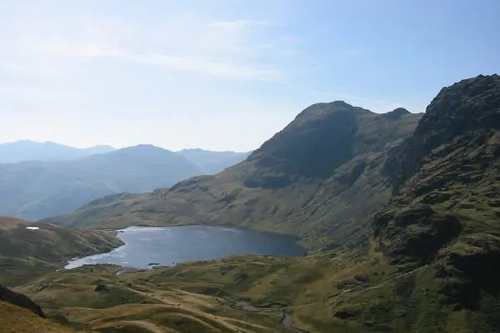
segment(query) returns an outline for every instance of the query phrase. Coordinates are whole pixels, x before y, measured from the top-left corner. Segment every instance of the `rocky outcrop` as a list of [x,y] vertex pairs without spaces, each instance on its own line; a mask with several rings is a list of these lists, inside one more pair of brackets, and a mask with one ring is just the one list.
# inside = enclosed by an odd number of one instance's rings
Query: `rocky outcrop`
[[394,196],[384,208],[375,215],[373,224],[376,248],[383,253],[390,263],[416,267],[427,263],[433,268],[440,301],[449,305],[456,311],[463,309],[481,312],[485,322],[492,327],[498,327],[500,303],[500,206],[498,198],[500,187],[500,76],[492,75],[467,79],[442,90],[429,106],[413,135],[401,145],[393,150],[385,165],[385,172],[391,172]]
[[415,260],[422,264],[433,260],[439,249],[445,244],[452,240],[459,235],[462,227],[458,219],[452,215],[438,213],[430,205],[417,204],[396,212],[388,211],[376,214],[374,223],[376,232],[376,237],[382,237],[387,240],[384,246],[384,250],[393,263],[402,263],[408,260]]
[[438,262],[435,266],[435,273],[436,277],[440,282],[440,291],[444,295],[449,303],[456,304],[457,309],[464,308],[474,310],[480,309],[480,303],[484,296],[496,298],[500,293],[500,237],[481,233],[465,236],[456,243],[441,254]]
[[386,170],[393,173],[393,183],[395,195],[387,206],[375,216],[373,225],[379,248],[395,260],[402,260],[401,256],[424,262],[432,260],[439,250],[458,237],[464,230],[468,232],[472,231],[468,226],[477,226],[489,219],[492,224],[488,232],[498,231],[500,226],[496,212],[484,206],[492,201],[491,194],[498,180],[500,149],[500,76],[492,76],[481,76],[463,81],[442,90],[429,106],[413,135],[393,151],[386,164]]

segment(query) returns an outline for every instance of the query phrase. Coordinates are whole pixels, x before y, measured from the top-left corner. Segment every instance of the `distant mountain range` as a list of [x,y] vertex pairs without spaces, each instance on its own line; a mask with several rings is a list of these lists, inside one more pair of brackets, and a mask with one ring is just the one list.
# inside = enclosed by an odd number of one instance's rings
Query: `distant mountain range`
[[[87,148],[78,148],[52,142],[38,142],[26,140],[0,144],[0,163],[14,163],[30,161],[57,161],[74,160],[97,154],[104,154],[117,150],[113,147],[108,145],[99,145]],[[199,168],[205,174],[215,174],[222,171],[226,168],[242,161],[251,154],[248,152],[216,151],[204,150],[199,148],[181,150],[177,152]]]
[[100,154],[109,152],[115,150],[115,148],[107,145],[102,145],[86,148],[77,148],[52,142],[37,142],[25,140],[0,144],[0,163],[14,163],[26,161],[44,161],[67,160],[71,160],[81,158],[95,154]]
[[[199,150],[192,150],[190,154],[177,153],[150,145],[142,145],[115,150],[108,146],[101,146],[85,149],[80,149],[52,143],[39,143],[27,141],[22,141],[15,143],[0,145],[0,155],[5,160],[15,161],[21,159],[28,159],[24,162],[0,164],[0,214],[31,219],[40,219],[69,212],[92,200],[113,194],[124,192],[144,193],[159,188],[166,188],[182,180],[190,177],[219,171],[240,160],[244,159],[246,155],[237,153],[222,153]],[[80,155],[89,155],[91,156],[77,157]],[[10,151],[11,155],[6,154]]]

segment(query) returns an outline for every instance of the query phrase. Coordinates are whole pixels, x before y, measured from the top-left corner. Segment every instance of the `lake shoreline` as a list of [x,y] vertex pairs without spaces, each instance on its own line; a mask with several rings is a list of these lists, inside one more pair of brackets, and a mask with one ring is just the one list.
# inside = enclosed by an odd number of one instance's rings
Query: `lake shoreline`
[[139,225],[113,231],[122,242],[122,245],[108,252],[74,259],[67,262],[63,269],[71,269],[85,265],[100,264],[109,264],[136,269],[150,269],[154,267],[165,266],[169,267],[183,262],[204,261],[232,256],[249,255],[302,256],[308,253],[298,242],[298,237],[278,233],[245,228],[236,228],[224,226],[202,225],[190,225],[166,227],[150,226],[144,227]]

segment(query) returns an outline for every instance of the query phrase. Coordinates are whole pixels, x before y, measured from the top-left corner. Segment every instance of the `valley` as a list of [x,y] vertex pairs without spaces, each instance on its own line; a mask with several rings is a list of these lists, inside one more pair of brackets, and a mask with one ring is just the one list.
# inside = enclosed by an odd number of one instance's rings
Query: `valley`
[[338,101],[339,102],[314,104],[300,113],[293,122],[266,142],[243,162],[227,169],[217,175],[195,177],[178,183],[168,189],[158,189],[151,193],[123,200],[110,198],[110,202],[90,204],[67,215],[49,218],[45,222],[72,227],[119,229],[140,221],[140,226],[207,225],[220,225],[253,228],[299,236],[308,247],[316,248],[340,247],[354,245],[368,239],[367,229],[369,217],[390,199],[391,191],[389,177],[384,170],[384,164],[393,148],[411,135],[422,115],[399,109],[382,115]]
[[[40,327],[50,326],[48,332],[155,333],[236,332],[284,332],[283,315],[291,320],[292,332],[326,333],[331,332],[460,332],[497,332],[500,325],[500,221],[498,190],[500,166],[500,77],[480,75],[443,88],[431,102],[424,114],[413,114],[401,108],[381,115],[343,102],[319,103],[305,109],[286,127],[248,156],[246,160],[215,175],[198,176],[146,194],[118,194],[95,200],[71,213],[46,219],[35,224],[11,219],[2,220],[0,256],[10,263],[9,272],[2,270],[2,283],[27,296],[42,308],[48,319],[43,319],[0,300],[0,321],[19,332],[28,331],[34,322],[41,322]],[[131,269],[110,265],[88,265],[69,270],[55,270],[76,254],[104,252],[121,244],[112,232],[131,225],[169,227],[182,225],[231,226],[272,231],[300,237],[309,252],[304,256],[232,256],[214,260],[185,262],[171,267],[155,267],[151,269]],[[1,312],[19,311],[19,319],[13,321]],[[31,231],[27,226],[40,227]]]

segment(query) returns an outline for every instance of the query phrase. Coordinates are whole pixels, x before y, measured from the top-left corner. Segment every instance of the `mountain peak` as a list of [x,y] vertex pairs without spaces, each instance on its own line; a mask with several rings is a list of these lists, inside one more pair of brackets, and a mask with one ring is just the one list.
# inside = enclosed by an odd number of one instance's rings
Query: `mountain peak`
[[130,149],[128,150],[137,149],[144,149],[159,150],[157,149],[166,150],[162,148],[154,145],[152,144],[138,144],[138,145],[126,147],[122,149]]
[[296,116],[295,121],[302,120],[313,120],[322,117],[330,115],[337,112],[353,111],[359,109],[341,100],[330,102],[322,102],[313,104],[305,109]]
[[[378,114],[362,108],[353,106],[343,101],[336,101],[329,103],[320,103],[314,104],[304,110],[287,126],[250,155],[249,160],[257,164],[260,171],[249,177],[246,185],[250,187],[279,187],[292,183],[297,177],[328,178],[336,168],[360,154],[369,151],[374,152],[379,151],[396,138],[401,138],[400,131],[404,131],[404,124],[395,125],[399,120],[387,119]],[[271,167],[278,176],[272,178],[264,170]],[[412,129],[416,121],[417,117],[408,121]],[[375,121],[378,117],[382,121]]]
[[409,114],[411,114],[411,112],[406,109],[402,107],[398,107],[398,108],[384,114],[383,113],[383,117],[391,119],[398,119],[405,116]]
[[171,151],[151,144],[141,144],[137,145],[123,148],[115,151],[113,153],[119,154],[128,153],[171,153],[175,154]]

